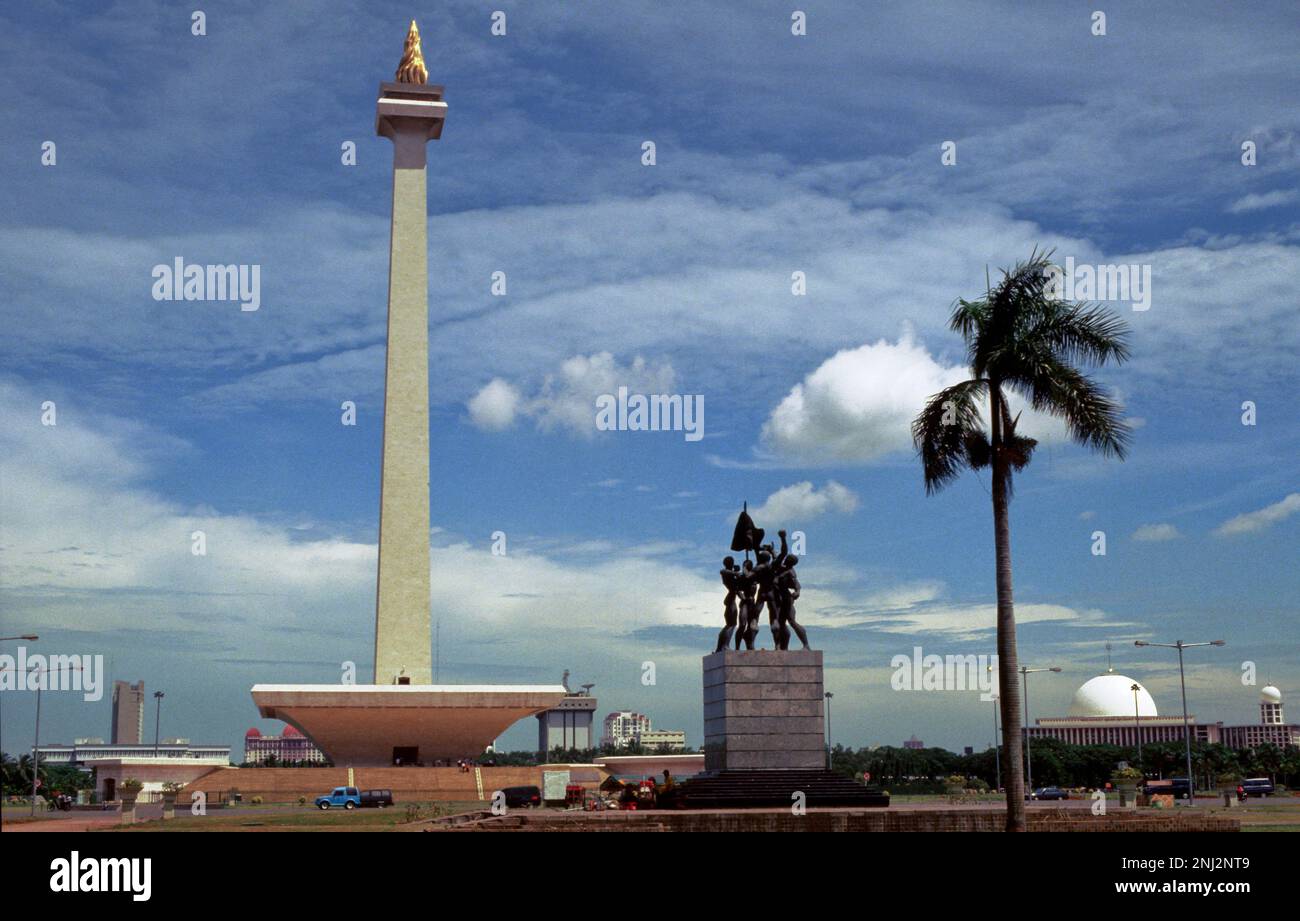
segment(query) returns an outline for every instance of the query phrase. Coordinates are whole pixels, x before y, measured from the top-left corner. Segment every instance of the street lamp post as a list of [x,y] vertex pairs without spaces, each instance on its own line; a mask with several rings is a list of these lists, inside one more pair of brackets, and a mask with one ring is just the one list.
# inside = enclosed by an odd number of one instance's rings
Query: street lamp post
[[36,799],[39,780],[39,735],[41,692],[43,681],[38,679],[36,690],[36,710],[35,731],[32,756],[32,790],[30,815],[35,817]]
[[831,737],[831,701],[834,693],[827,691],[824,695],[826,702],[826,738],[827,764],[828,770],[833,769],[833,759]]
[[[45,680],[37,678],[36,687],[36,714],[32,755],[32,790],[30,814],[35,817],[36,799],[39,781],[39,734],[41,703],[41,691]],[[47,666],[35,665],[28,670],[40,674],[48,675],[50,671]],[[56,669],[60,673],[70,670],[81,671],[81,666],[69,669]]]
[[155,691],[153,695],[156,701],[155,747],[154,752],[155,759],[158,759],[159,749],[160,713],[161,701],[165,695],[162,691]]
[[1227,642],[1223,640],[1195,643],[1183,643],[1180,639],[1173,644],[1153,643],[1137,639],[1135,646],[1142,647],[1149,646],[1167,648],[1174,648],[1178,650],[1184,726],[1186,762],[1188,785],[1188,806],[1195,806],[1194,793],[1195,789],[1193,775],[1190,743],[1191,739],[1186,697],[1183,650],[1187,648],[1210,646],[1225,646]]
[[996,778],[996,784],[995,791],[1000,791],[1001,787],[999,731],[998,721],[999,695],[992,695],[993,708],[995,764]]
[[[34,635],[24,635],[0,637],[0,642],[7,641],[21,640],[26,641],[37,641],[40,636]],[[3,752],[3,746],[1,741],[0,744],[0,752]],[[2,726],[2,718],[0,718],[0,726]]]
[[1029,713],[1027,675],[1031,673],[1048,672],[1059,673],[1063,670],[1059,667],[1037,668],[1029,668],[1022,665],[1019,669],[1023,691],[1024,701],[1024,714],[1023,718],[1024,730],[1024,743],[1026,758],[1026,787],[1031,797],[1033,789],[1032,780],[1032,766],[1029,729],[1028,723]]
[[1138,692],[1142,689],[1136,682],[1130,687],[1134,695],[1135,707],[1135,730],[1137,749],[1137,755],[1139,770],[1142,771],[1142,746]]

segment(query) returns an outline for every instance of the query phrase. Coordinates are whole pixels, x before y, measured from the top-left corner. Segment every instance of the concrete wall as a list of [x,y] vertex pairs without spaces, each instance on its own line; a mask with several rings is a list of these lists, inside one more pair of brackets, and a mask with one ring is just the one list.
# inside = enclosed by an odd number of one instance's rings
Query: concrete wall
[[[225,768],[212,772],[185,787],[180,801],[188,802],[188,794],[196,790],[207,791],[210,802],[224,801],[225,794],[232,789],[238,790],[246,804],[254,796],[262,796],[266,802],[295,802],[302,795],[310,800],[348,782],[347,768]],[[479,799],[473,770],[464,774],[454,767],[442,768],[354,768],[355,786],[364,789],[391,789],[396,803],[419,801],[471,801]],[[490,797],[493,791],[507,786],[542,785],[541,769],[536,767],[481,767],[485,797]]]

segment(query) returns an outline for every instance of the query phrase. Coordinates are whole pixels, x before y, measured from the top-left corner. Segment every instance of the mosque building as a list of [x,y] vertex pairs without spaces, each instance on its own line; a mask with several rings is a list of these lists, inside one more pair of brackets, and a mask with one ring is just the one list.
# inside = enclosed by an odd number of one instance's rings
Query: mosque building
[[[1102,745],[1131,746],[1161,742],[1182,742],[1184,737],[1182,712],[1169,716],[1159,716],[1154,699],[1141,683],[1112,670],[1087,680],[1075,693],[1066,716],[1039,718],[1028,730],[1031,740],[1050,738],[1078,745]],[[1300,744],[1300,724],[1286,724],[1283,712],[1281,691],[1270,684],[1260,691],[1260,722],[1255,724],[1225,726],[1223,722],[1198,722],[1192,713],[1187,715],[1193,741],[1224,744],[1235,750],[1249,749],[1268,742],[1281,747]]]

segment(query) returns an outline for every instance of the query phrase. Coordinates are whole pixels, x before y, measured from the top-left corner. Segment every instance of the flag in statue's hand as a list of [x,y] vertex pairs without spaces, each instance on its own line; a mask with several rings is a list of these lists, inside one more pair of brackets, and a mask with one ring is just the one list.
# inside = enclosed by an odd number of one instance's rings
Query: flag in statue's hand
[[730,550],[737,551],[755,551],[761,546],[765,531],[755,526],[747,511],[747,502],[738,518]]

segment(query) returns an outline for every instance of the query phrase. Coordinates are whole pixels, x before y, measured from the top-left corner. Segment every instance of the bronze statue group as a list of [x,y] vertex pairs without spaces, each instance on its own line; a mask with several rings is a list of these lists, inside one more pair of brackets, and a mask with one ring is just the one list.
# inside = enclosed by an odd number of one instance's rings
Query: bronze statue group
[[[796,619],[794,602],[800,597],[800,585],[795,569],[799,557],[788,552],[786,530],[779,531],[780,553],[776,553],[772,544],[760,544],[764,531],[754,528],[746,512],[742,512],[732,549],[747,551],[743,566],[737,566],[733,556],[724,557],[720,577],[727,591],[724,601],[725,627],[720,631],[715,652],[726,649],[734,637],[736,649],[754,650],[762,609],[766,607],[775,650],[789,649],[791,630],[797,635],[805,650],[809,648],[806,632]],[[755,550],[755,560],[748,559],[748,551]]]

